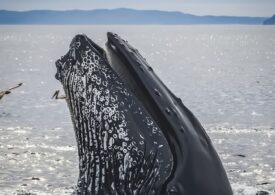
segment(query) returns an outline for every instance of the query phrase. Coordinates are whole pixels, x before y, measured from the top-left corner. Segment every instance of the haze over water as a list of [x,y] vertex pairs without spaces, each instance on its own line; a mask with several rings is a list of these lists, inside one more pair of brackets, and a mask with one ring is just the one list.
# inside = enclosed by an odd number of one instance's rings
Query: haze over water
[[20,192],[30,192],[38,194],[63,194],[70,193],[76,182],[78,171],[78,160],[73,129],[68,108],[64,100],[52,100],[51,97],[57,88],[63,93],[62,87],[54,77],[56,70],[54,62],[68,51],[70,42],[77,33],[84,33],[104,48],[107,40],[106,33],[110,31],[115,32],[139,50],[157,74],[164,82],[200,120],[210,136],[224,164],[233,187],[236,194],[255,195],[258,190],[265,190],[275,194],[275,112],[275,26],[246,26],[232,25],[230,26],[0,26],[0,90],[4,90],[23,81],[23,86],[3,98],[0,103],[0,194],[20,194]]

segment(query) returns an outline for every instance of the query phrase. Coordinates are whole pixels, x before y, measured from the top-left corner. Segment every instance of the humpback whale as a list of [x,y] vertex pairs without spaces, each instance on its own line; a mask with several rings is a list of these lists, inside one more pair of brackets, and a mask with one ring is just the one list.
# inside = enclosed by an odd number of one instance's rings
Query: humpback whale
[[78,35],[73,38],[68,52],[56,62],[57,72],[55,76],[63,85],[75,132],[79,159],[79,177],[76,187],[75,194],[88,195],[100,194],[131,195],[233,195],[231,187],[221,161],[203,127],[190,110],[185,107],[181,100],[174,95],[157,76],[147,62],[135,48],[117,35],[108,32],[107,53],[99,46],[85,35]]

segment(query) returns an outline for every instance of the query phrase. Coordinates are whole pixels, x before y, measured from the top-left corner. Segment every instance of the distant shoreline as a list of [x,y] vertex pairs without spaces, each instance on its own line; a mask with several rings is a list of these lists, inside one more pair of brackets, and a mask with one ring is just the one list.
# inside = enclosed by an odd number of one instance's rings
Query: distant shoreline
[[153,24],[155,23],[149,24],[50,24],[52,23],[46,24],[39,24],[41,23],[33,24],[4,24],[0,23],[0,26],[239,26],[271,26],[273,25],[255,24]]
[[208,24],[214,25],[235,24],[258,25],[262,25],[263,23],[269,17],[258,17],[236,16],[209,16],[211,15],[202,16],[194,15],[186,13],[173,11],[144,10],[139,10],[123,8],[117,9],[106,9],[84,10],[69,10],[65,11],[43,10],[19,11],[14,11],[0,10],[0,25],[20,24],[43,25],[114,25],[199,25]]

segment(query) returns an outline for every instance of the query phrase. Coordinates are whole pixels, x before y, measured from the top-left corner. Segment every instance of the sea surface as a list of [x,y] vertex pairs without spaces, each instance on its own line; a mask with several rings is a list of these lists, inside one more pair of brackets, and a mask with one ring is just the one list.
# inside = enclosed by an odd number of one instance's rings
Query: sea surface
[[110,31],[117,33],[140,51],[158,75],[164,82],[184,103],[198,118],[206,129],[222,160],[233,188],[236,195],[254,195],[261,190],[275,195],[275,26],[244,26],[240,25],[184,26],[34,26],[1,26],[0,28],[0,90],[4,90],[23,82],[22,86],[0,100],[0,195],[22,194],[37,195],[51,194],[58,195],[68,194],[72,192],[78,176],[78,160],[74,132],[67,106],[64,100],[54,100],[50,98],[57,89],[63,94],[62,86],[54,77],[56,71],[55,61],[67,52],[72,39],[76,34],[84,33],[104,48],[107,40],[106,33]]

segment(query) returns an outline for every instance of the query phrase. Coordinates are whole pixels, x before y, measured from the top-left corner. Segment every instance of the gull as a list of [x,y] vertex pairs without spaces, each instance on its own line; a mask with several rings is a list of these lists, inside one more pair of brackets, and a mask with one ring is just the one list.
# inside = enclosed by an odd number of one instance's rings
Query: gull
[[11,92],[11,90],[13,90],[21,86],[22,86],[23,83],[19,83],[19,84],[13,87],[8,89],[9,90],[0,91],[0,100],[6,95],[10,94]]

